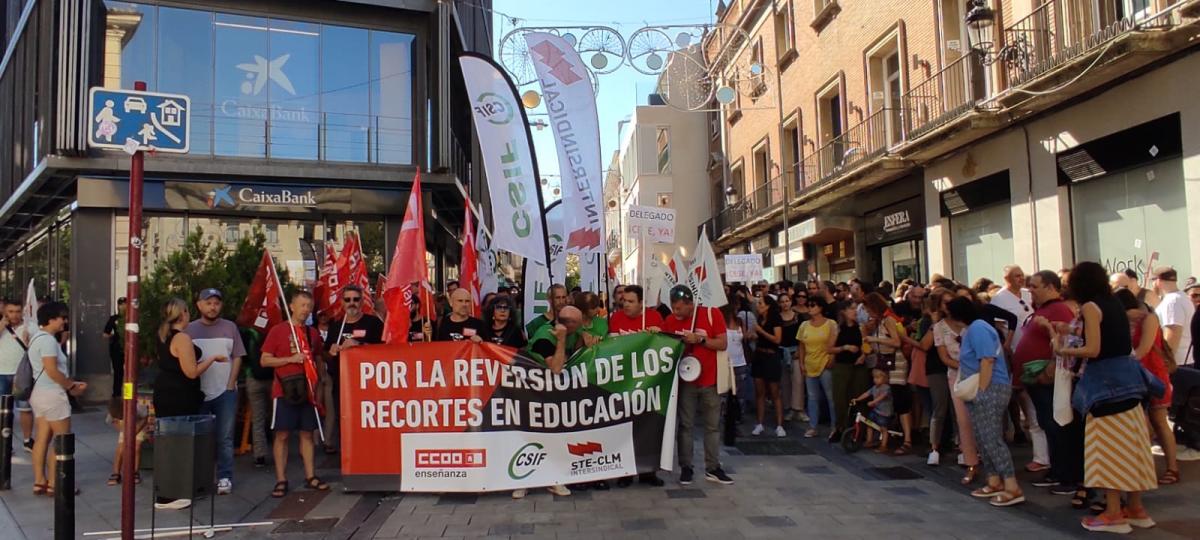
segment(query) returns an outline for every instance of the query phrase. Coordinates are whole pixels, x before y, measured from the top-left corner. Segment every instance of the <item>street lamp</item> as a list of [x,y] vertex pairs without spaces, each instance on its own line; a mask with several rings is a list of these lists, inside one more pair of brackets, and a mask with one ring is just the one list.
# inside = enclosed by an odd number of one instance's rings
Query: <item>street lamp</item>
[[727,206],[732,206],[736,204],[738,200],[738,194],[736,188],[731,185],[726,187],[725,192],[725,201]]
[[989,50],[993,44],[987,37],[995,21],[995,11],[988,6],[986,0],[967,0],[966,6],[967,10],[965,21],[969,30],[974,36],[971,46],[972,49],[982,52]]

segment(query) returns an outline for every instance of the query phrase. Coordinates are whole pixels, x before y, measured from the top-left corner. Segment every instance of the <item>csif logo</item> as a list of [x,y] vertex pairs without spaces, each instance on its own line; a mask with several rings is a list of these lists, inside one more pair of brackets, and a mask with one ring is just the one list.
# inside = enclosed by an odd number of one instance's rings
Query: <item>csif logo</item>
[[533,474],[544,462],[547,456],[544,446],[539,443],[532,442],[523,446],[515,452],[510,460],[507,471],[510,478],[514,480],[521,480],[526,478]]
[[506,125],[512,121],[516,111],[512,104],[496,93],[491,92],[487,92],[477,97],[474,109],[475,113],[493,125]]

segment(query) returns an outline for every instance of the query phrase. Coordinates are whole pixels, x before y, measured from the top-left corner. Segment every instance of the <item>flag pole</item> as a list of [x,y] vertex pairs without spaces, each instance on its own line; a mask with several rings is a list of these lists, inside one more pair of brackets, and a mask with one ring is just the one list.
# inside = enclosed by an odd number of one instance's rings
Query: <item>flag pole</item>
[[[270,265],[274,282],[282,300],[284,312],[294,345],[297,351],[301,351],[298,335],[294,324],[291,318],[290,308],[286,298],[272,257],[267,257],[272,261]],[[314,402],[313,407],[317,422],[318,431],[322,441],[326,442],[325,436],[321,422],[321,416]],[[310,395],[316,400],[316,394],[311,382],[305,377],[309,389]],[[313,361],[311,357],[306,357],[305,362]],[[311,349],[309,354],[315,354]]]
[[643,331],[646,329],[646,314],[645,305],[646,291],[649,287],[650,281],[647,277],[646,253],[645,228],[643,225],[640,229],[639,240],[640,244],[639,251],[640,265],[642,268],[640,279],[643,283],[645,288],[643,291],[643,305],[641,326]]

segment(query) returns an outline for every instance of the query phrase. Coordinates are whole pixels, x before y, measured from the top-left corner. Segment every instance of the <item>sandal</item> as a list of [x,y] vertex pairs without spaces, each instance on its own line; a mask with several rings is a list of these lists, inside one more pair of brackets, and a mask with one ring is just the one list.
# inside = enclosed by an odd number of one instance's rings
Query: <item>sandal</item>
[[33,495],[38,496],[45,496],[48,488],[47,484],[38,484],[34,483],[32,491]]
[[991,498],[989,504],[996,507],[1007,507],[1017,505],[1025,502],[1025,498],[1020,491],[1015,494],[1005,491]]
[[305,485],[307,488],[319,491],[325,491],[329,490],[329,485],[318,478],[316,476],[305,479]]
[[898,456],[902,456],[907,455],[911,453],[913,449],[911,442],[904,442],[901,446],[894,451],[893,455]]
[[284,497],[287,493],[288,489],[288,483],[285,479],[284,481],[278,481],[275,485],[270,495],[274,498],[280,498]]
[[978,465],[972,465],[967,467],[967,471],[964,477],[960,481],[962,485],[969,485],[974,482],[978,474]]
[[142,479],[140,475],[140,472],[135,472],[133,476],[134,483],[135,485],[139,485],[142,483]]
[[1177,470],[1173,470],[1167,469],[1164,473],[1156,482],[1160,485],[1172,485],[1178,483],[1180,480],[1180,472]]
[[988,485],[975,490],[970,493],[972,497],[981,498],[991,498],[1004,493],[1003,487],[995,487]]
[[1077,510],[1081,510],[1088,507],[1090,498],[1087,490],[1082,489],[1077,491],[1073,496],[1070,503],[1072,508]]
[[107,486],[115,486],[121,484],[121,475],[118,473],[112,473],[109,477],[106,483]]

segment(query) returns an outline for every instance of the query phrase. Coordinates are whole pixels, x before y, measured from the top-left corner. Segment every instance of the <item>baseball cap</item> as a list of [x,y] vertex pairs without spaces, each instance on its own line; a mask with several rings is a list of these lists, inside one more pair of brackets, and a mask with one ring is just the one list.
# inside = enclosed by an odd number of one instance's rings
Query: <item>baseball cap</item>
[[1175,269],[1169,266],[1162,266],[1154,269],[1152,274],[1154,278],[1166,281],[1177,281],[1177,273]]
[[689,287],[685,285],[676,285],[670,290],[669,295],[670,301],[673,302],[681,300],[692,302],[693,300],[693,294]]
[[203,301],[213,297],[217,297],[219,299],[224,299],[221,291],[215,288],[206,288],[199,293],[199,300]]

